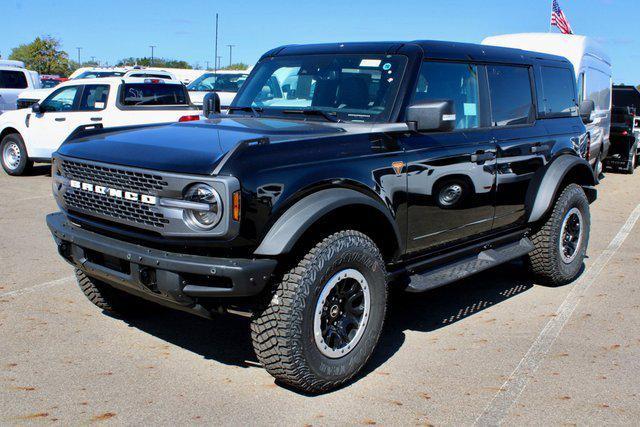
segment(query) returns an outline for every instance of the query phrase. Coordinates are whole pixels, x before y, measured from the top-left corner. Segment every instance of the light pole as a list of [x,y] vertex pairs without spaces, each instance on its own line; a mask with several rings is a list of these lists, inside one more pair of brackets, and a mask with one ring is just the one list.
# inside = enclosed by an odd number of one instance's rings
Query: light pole
[[158,46],[154,45],[150,45],[149,47],[151,48],[151,56],[150,65],[153,66],[154,62],[154,49]]
[[232,45],[230,44],[226,46],[229,47],[229,66],[233,65],[232,64],[232,51],[233,47],[236,47],[236,45]]
[[217,12],[215,15],[215,37],[214,58],[214,73],[216,73],[218,68],[218,33],[219,17]]
[[209,61],[206,61],[206,70],[209,70]]
[[222,56],[217,56],[216,59],[216,64],[217,62],[216,68],[216,72],[217,70],[217,69],[221,68],[221,62]]
[[78,65],[80,66],[82,65],[81,60],[81,50],[84,48],[80,47],[75,48],[77,49],[78,55]]

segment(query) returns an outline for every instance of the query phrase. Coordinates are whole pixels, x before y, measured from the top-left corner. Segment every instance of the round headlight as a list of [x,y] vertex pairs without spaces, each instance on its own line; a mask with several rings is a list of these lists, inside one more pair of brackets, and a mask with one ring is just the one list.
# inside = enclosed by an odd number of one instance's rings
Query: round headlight
[[[184,214],[186,223],[193,227],[204,230],[209,230],[215,227],[219,222],[222,216],[223,208],[221,198],[218,192],[213,188],[207,184],[199,183],[190,187],[185,194],[184,199],[193,202],[202,203],[203,209],[185,209]],[[206,207],[203,205],[209,205]]]

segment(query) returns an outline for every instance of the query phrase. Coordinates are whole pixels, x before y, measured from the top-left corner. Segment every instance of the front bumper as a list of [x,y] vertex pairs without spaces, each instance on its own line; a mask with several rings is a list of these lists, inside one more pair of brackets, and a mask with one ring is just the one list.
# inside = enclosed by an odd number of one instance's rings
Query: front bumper
[[90,276],[106,282],[119,289],[146,299],[168,306],[208,317],[209,313],[206,302],[213,298],[250,297],[259,294],[267,284],[278,262],[272,259],[246,259],[216,258],[167,252],[113,239],[84,229],[70,222],[61,212],[47,215],[46,221],[57,245],[60,255],[67,261]]

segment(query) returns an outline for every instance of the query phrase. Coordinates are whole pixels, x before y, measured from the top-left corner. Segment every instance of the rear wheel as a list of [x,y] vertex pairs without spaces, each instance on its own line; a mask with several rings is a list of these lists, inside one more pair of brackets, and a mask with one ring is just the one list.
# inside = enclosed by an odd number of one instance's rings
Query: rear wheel
[[635,143],[631,148],[629,152],[627,161],[627,165],[624,171],[627,174],[633,174],[637,166],[637,151],[638,147]]
[[13,133],[4,137],[0,143],[1,160],[3,168],[7,174],[17,176],[27,173],[33,167],[33,162],[28,158],[27,151],[22,138],[19,134]]
[[263,307],[254,314],[251,327],[253,344],[257,357],[271,375],[283,383],[308,392],[322,392],[340,386],[353,377],[364,365],[371,355],[381,333],[387,305],[387,291],[385,266],[377,246],[365,235],[356,231],[349,230],[336,233],[322,240],[302,258],[298,265],[285,275]]
[[573,281],[580,273],[586,253],[590,231],[590,214],[588,200],[582,188],[576,184],[570,184],[564,189],[556,200],[550,215],[539,227],[531,239],[536,248],[529,255],[529,262],[532,270],[542,284],[554,286],[562,285]]
[[602,176],[604,170],[603,161],[603,154],[604,153],[600,152],[593,167],[594,173],[598,178]]

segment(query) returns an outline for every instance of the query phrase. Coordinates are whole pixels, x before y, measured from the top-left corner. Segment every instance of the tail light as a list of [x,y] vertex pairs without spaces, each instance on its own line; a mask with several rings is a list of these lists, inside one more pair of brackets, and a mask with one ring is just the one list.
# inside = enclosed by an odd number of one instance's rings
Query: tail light
[[186,115],[179,118],[179,122],[185,122],[201,120],[199,115]]
[[145,78],[144,83],[150,84],[149,83],[153,84],[164,83],[164,81],[160,79],[146,79]]
[[622,136],[628,136],[628,132],[629,131],[625,130],[622,132]]

